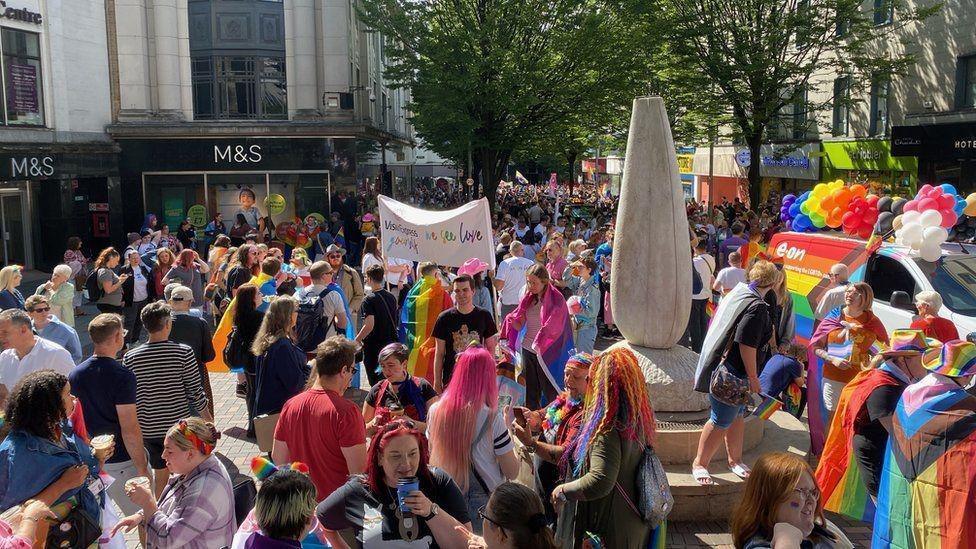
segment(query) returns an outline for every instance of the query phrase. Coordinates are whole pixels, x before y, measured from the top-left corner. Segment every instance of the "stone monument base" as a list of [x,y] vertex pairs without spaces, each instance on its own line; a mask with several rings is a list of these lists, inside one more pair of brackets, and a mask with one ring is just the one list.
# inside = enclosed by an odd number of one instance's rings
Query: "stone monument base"
[[633,345],[626,341],[620,341],[610,348],[625,348],[631,350],[636,356],[646,381],[652,408],[657,415],[663,412],[700,412],[709,408],[707,394],[694,392],[694,376],[698,360],[698,354],[691,350],[677,345],[669,349],[655,349]]

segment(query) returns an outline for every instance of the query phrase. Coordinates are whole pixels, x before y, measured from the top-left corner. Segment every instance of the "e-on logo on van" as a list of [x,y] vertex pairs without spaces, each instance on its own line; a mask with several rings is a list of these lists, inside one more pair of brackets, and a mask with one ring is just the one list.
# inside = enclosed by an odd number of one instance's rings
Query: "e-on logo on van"
[[791,246],[786,242],[782,242],[776,247],[775,251],[776,257],[783,257],[787,259],[799,261],[805,257],[806,251],[805,249],[794,247],[796,246]]

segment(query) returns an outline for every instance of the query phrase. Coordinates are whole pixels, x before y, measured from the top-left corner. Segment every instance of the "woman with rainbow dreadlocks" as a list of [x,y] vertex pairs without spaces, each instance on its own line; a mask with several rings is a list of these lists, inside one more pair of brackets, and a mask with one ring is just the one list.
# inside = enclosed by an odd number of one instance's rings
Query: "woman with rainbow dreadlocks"
[[[577,353],[567,361],[564,373],[565,390],[543,409],[535,411],[522,407],[515,407],[516,422],[512,426],[513,435],[521,441],[527,451],[537,456],[536,468],[544,502],[548,501],[548,496],[556,486],[566,478],[566,465],[568,460],[563,458],[567,446],[576,438],[582,423],[583,401],[588,385],[588,373],[593,361],[592,355],[585,353]],[[547,503],[545,512],[551,521],[555,519],[554,509]]]
[[580,547],[585,539],[600,538],[602,547],[644,549],[662,537],[663,526],[652,533],[652,526],[640,517],[636,506],[639,496],[636,490],[636,477],[644,448],[653,444],[655,433],[655,421],[642,373],[632,352],[622,348],[612,348],[595,359],[589,374],[590,384],[584,399],[582,424],[579,433],[564,453],[571,481],[557,486],[552,493],[553,504],[560,510],[558,531],[564,548]]

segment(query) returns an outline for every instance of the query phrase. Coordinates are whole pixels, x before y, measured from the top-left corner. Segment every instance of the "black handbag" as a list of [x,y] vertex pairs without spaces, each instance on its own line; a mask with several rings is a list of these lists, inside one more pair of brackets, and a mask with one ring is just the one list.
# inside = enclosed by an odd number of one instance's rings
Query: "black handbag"
[[233,490],[235,513],[235,517],[238,525],[243,524],[249,513],[255,506],[257,489],[252,477],[241,475],[232,483]]
[[46,540],[46,548],[62,548],[69,549],[86,548],[98,542],[102,533],[101,525],[81,508],[80,503],[62,520],[50,526]]
[[223,356],[225,364],[230,368],[243,367],[247,366],[250,361],[249,354],[240,341],[240,335],[237,327],[235,325],[228,337],[227,343],[223,350]]

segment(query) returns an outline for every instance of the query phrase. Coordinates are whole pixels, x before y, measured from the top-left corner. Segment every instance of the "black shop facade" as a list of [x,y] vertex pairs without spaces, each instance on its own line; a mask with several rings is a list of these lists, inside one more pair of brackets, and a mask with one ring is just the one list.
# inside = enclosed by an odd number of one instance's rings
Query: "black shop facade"
[[29,269],[49,271],[63,260],[68,238],[72,236],[81,237],[86,254],[111,244],[111,224],[109,218],[111,210],[121,212],[121,203],[118,199],[119,178],[117,148],[110,142],[86,143],[0,143],[0,264],[20,264]]
[[933,184],[950,183],[964,196],[976,191],[976,121],[968,122],[917,125],[913,126],[896,126],[892,129],[891,146],[893,156],[914,156],[918,158],[919,184],[928,183]]
[[118,242],[124,242],[125,233],[139,231],[147,214],[153,214],[175,234],[182,220],[189,219],[200,230],[220,212],[228,229],[232,226],[240,207],[241,190],[248,189],[254,193],[256,206],[262,217],[268,216],[276,224],[317,213],[327,219],[338,191],[354,193],[356,188],[356,140],[351,138],[293,137],[246,137],[116,138],[121,150],[119,169],[121,178],[122,198],[126,205]]

